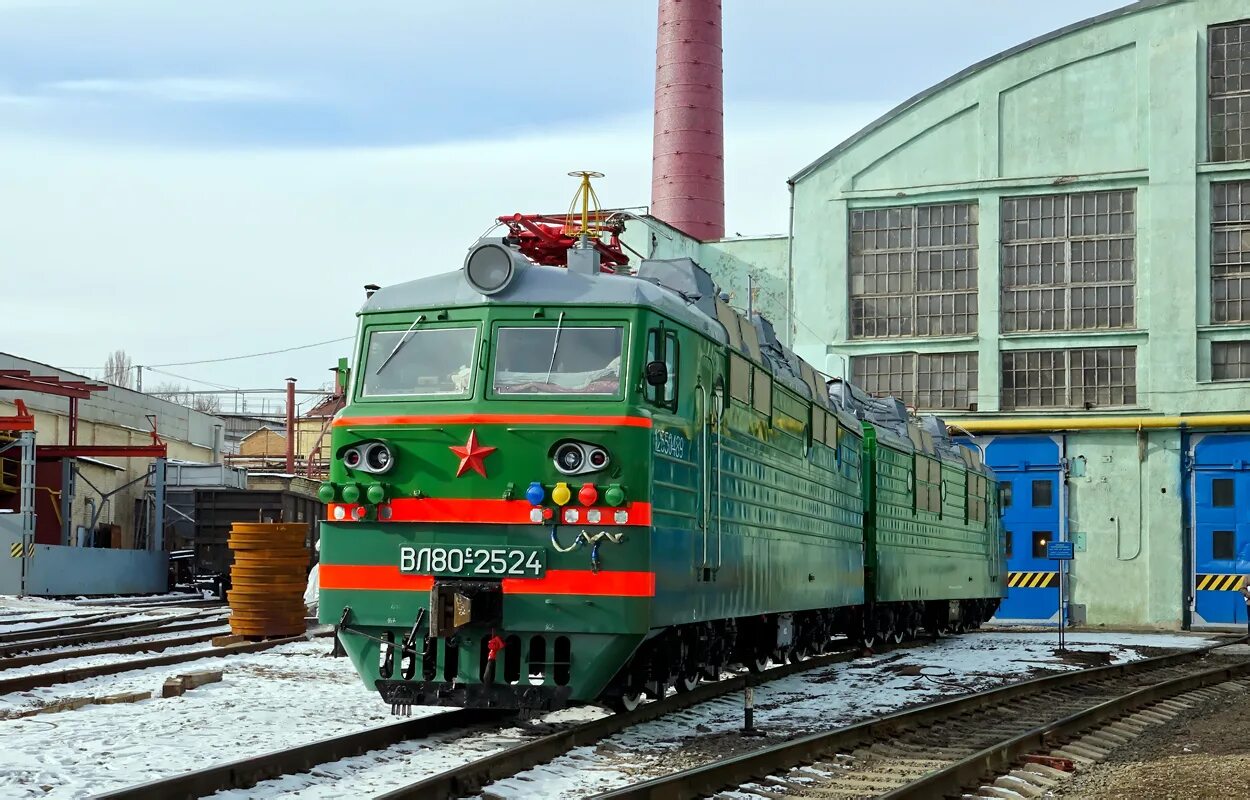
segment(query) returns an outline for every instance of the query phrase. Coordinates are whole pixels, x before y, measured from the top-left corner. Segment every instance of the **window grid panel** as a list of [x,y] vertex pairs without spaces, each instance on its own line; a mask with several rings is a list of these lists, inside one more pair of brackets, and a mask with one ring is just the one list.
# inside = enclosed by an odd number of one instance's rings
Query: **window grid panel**
[[1250,21],[1210,28],[1209,38],[1209,110],[1210,158],[1214,162],[1236,161],[1250,159]]
[[1250,341],[1212,342],[1212,380],[1241,380],[1250,379]]
[[1001,329],[1005,332],[1037,332],[1121,328],[1132,328],[1135,323],[1135,191],[1125,190],[1002,199]]
[[903,354],[889,354],[852,357],[852,370],[856,383],[866,392],[875,396],[893,396],[910,406],[914,400],[914,366],[915,355],[908,353]]
[[1009,351],[1001,353],[1002,369],[1001,403],[1003,410],[1026,408],[1083,408],[1134,405],[1136,401],[1136,350],[1133,346],[1066,350],[1037,350]]
[[911,336],[945,336],[973,334],[976,328],[977,252],[977,208],[975,204],[947,204],[883,209],[856,210],[851,213],[850,254],[851,338],[893,338]]
[[1212,183],[1212,204],[1211,321],[1216,324],[1250,322],[1250,181]]
[[954,409],[967,410],[975,403],[978,384],[978,358],[977,353],[958,353],[920,354],[916,357],[915,397],[915,407],[925,409]]

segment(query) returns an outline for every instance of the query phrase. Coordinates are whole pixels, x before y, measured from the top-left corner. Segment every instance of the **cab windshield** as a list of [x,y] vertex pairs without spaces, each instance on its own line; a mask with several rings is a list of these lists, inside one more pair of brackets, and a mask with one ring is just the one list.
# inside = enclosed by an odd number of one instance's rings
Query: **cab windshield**
[[472,388],[472,371],[477,331],[472,327],[439,328],[423,330],[415,327],[410,329],[375,331],[370,334],[363,379],[363,396],[466,396]]
[[501,394],[573,394],[619,396],[622,353],[623,332],[621,327],[552,327],[505,327],[498,330],[493,382],[494,392]]

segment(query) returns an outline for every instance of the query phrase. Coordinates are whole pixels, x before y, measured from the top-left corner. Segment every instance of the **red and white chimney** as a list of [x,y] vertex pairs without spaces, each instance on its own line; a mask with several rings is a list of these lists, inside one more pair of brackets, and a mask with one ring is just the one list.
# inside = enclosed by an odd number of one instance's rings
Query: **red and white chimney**
[[723,90],[721,0],[659,0],[651,214],[700,241],[724,237],[724,196]]

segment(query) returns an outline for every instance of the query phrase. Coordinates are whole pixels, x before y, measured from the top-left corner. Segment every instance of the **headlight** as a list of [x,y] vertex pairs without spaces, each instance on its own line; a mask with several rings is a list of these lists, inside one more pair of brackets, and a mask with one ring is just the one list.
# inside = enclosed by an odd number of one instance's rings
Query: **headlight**
[[553,461],[557,469],[565,475],[577,475],[601,471],[609,465],[611,459],[607,450],[600,446],[582,442],[567,441],[558,445],[553,454]]
[[376,442],[366,446],[364,456],[365,470],[380,474],[388,471],[393,463],[393,456],[388,446],[381,442]]
[[515,269],[512,252],[501,244],[481,244],[472,250],[466,259],[464,269],[466,280],[477,291],[485,295],[495,294],[508,286],[513,277]]
[[345,466],[350,469],[358,469],[363,461],[363,457],[359,448],[351,448],[344,452],[342,457]]
[[560,472],[570,475],[577,474],[581,469],[585,461],[585,456],[580,446],[573,443],[566,443],[557,448],[554,458],[555,465]]

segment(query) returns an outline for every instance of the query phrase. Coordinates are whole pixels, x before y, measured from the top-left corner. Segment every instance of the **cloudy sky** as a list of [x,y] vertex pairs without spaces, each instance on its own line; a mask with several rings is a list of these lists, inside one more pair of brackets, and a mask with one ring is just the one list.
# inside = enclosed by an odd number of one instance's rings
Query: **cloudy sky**
[[[459,267],[466,247],[502,213],[564,209],[575,187],[567,171],[592,167],[607,174],[596,188],[606,206],[648,204],[656,2],[635,0],[613,3],[371,0],[174,3],[151,0],[0,0],[0,280],[10,301],[0,319],[0,350],[67,368],[99,367],[111,349],[125,348],[139,364],[162,365],[270,351],[351,335],[364,283],[386,284]],[[788,199],[784,179],[890,107],[969,64],[1031,37],[1123,4],[1114,0],[774,0],[724,0],[728,230],[744,234],[784,232]],[[316,387],[347,344],[334,344],[263,358],[161,367],[166,372],[227,387],[272,387],[289,375]]]

